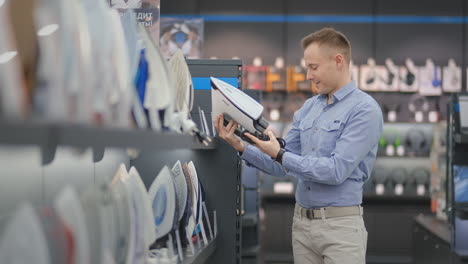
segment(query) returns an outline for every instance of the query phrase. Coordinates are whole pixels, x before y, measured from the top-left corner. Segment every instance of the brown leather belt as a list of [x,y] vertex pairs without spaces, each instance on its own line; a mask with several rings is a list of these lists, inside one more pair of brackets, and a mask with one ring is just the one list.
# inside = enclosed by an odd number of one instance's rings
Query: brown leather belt
[[321,208],[311,209],[307,209],[300,206],[296,204],[297,207],[300,211],[301,216],[310,219],[322,219],[340,217],[358,215],[363,215],[363,209],[360,205],[341,207],[333,207],[333,206]]

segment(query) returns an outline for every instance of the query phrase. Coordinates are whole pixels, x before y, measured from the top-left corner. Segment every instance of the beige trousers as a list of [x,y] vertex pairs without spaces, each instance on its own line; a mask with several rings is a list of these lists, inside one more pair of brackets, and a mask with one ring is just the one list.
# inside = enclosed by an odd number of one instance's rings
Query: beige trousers
[[301,217],[300,208],[296,203],[294,214],[292,230],[292,243],[294,259],[294,264],[364,264],[367,244],[367,231],[364,225],[362,215],[358,215],[319,219],[309,219],[305,216]]

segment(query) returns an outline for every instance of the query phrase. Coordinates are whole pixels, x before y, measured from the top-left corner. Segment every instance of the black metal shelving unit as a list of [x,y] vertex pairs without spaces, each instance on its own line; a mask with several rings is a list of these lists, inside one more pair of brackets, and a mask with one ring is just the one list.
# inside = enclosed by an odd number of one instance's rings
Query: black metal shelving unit
[[[178,134],[173,132],[157,132],[148,130],[101,127],[73,124],[42,122],[31,120],[22,121],[0,120],[0,145],[7,146],[38,146],[41,151],[42,167],[54,161],[56,149],[63,146],[69,146],[79,148],[91,148],[93,152],[93,162],[97,163],[102,159],[106,148],[136,149],[140,151],[136,158],[130,158],[130,165],[137,168],[147,188],[153,181],[156,174],[161,168],[178,160],[185,161],[193,161],[197,168],[197,174],[206,191],[206,203],[209,211],[216,211],[216,221],[219,228],[216,236],[204,247],[197,250],[195,255],[186,258],[182,263],[241,263],[241,205],[240,201],[241,193],[241,162],[236,151],[226,143],[215,138],[207,145],[201,144],[196,136]],[[188,62],[192,77],[218,77],[237,78],[241,87],[242,73],[242,62],[238,60],[189,60]],[[204,110],[207,116],[207,121],[211,126],[211,89],[195,90],[195,103],[192,115],[197,123],[198,105]]]

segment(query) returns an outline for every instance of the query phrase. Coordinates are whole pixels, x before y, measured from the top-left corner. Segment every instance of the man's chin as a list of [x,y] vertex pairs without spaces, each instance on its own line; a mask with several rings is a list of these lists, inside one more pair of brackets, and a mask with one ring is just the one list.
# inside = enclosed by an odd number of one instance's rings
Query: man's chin
[[316,90],[317,88],[317,93],[321,95],[323,94],[327,94],[327,90],[322,88],[318,88],[317,86]]

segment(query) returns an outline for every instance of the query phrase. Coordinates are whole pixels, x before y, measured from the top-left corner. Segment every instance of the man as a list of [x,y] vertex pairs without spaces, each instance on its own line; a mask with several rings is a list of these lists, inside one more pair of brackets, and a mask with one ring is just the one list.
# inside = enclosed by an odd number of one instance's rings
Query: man
[[295,113],[292,128],[286,137],[286,149],[281,149],[273,133],[269,130],[270,141],[261,141],[250,135],[254,145],[246,145],[233,134],[237,124],[232,121],[224,127],[222,115],[217,117],[215,126],[219,135],[237,150],[248,165],[252,165],[270,174],[279,176],[290,175],[296,177],[298,181],[292,231],[292,241],[295,263],[364,263],[367,243],[367,232],[363,223],[362,192],[363,184],[369,177],[375,161],[378,141],[383,130],[383,119],[379,105],[368,95],[357,88],[355,82],[351,81],[349,69],[351,54],[351,46],[347,38],[341,33],[331,28],[324,28],[305,37],[302,42],[307,70],[307,78],[315,84],[319,94],[307,100],[301,109]]

